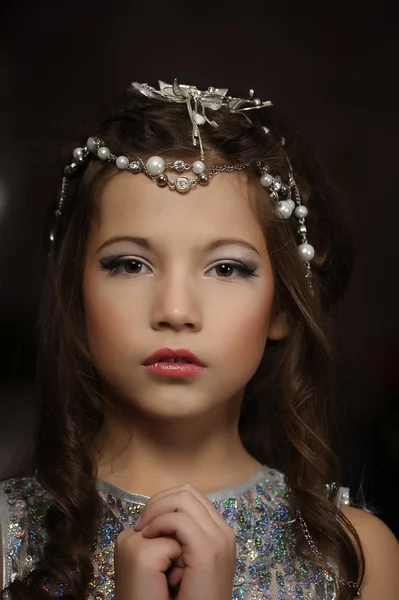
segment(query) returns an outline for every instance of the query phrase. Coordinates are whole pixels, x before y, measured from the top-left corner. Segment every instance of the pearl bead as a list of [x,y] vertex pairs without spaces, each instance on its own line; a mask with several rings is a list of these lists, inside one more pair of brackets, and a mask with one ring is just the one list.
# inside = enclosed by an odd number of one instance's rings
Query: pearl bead
[[109,148],[105,147],[100,147],[97,152],[97,156],[102,160],[107,160],[110,155],[110,151]]
[[287,219],[291,217],[292,211],[285,201],[282,201],[277,204],[277,211],[279,215],[280,216],[285,219]]
[[268,173],[264,173],[260,178],[260,182],[263,187],[268,187],[272,184],[273,180],[273,176],[272,175]]
[[295,215],[299,218],[305,218],[308,214],[308,210],[305,206],[301,205],[300,205],[296,207],[295,211]]
[[303,244],[301,244],[298,248],[300,258],[304,261],[310,261],[314,258],[315,254],[315,250],[313,246],[307,243]]
[[82,156],[83,155],[83,151],[81,147],[78,147],[73,150],[73,156],[75,159]]
[[165,163],[163,159],[161,157],[157,156],[152,156],[147,160],[146,167],[150,174],[154,176],[159,175],[165,170]]
[[93,153],[97,153],[97,145],[93,137],[89,137],[86,143],[88,149]]
[[117,168],[121,169],[125,169],[128,167],[129,163],[129,159],[125,156],[119,156],[116,160],[116,164]]
[[199,174],[204,172],[205,168],[205,164],[202,161],[198,160],[193,163],[192,169],[195,174]]
[[289,206],[291,210],[291,214],[294,211],[295,207],[296,206],[294,201],[292,200],[287,200],[285,201],[287,205],[288,206]]

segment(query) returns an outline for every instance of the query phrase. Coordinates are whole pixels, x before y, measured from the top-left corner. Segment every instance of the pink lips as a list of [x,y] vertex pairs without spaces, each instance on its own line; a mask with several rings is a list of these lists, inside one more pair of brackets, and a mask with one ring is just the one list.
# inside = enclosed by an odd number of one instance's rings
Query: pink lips
[[204,371],[206,365],[194,354],[187,349],[181,349],[173,350],[169,348],[163,348],[155,352],[144,360],[143,365],[145,369],[151,373],[162,376],[179,378],[192,377]]

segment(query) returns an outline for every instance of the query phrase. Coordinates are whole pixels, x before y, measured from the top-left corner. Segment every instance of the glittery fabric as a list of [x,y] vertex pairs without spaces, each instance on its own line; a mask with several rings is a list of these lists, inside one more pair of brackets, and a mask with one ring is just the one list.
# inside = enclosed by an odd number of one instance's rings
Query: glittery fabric
[[[292,522],[294,515],[289,505],[283,474],[265,467],[239,486],[208,494],[219,513],[236,532],[236,569],[231,600],[333,600],[335,596],[334,585],[330,576],[321,568],[312,563],[310,559],[299,559],[295,552],[295,536]],[[0,512],[3,543],[3,569],[5,584],[27,574],[41,557],[42,547],[46,540],[44,517],[49,504],[45,492],[35,478],[10,479],[0,484]],[[94,568],[94,576],[90,584],[88,597],[93,600],[112,599],[114,590],[113,548],[117,537],[122,530],[133,526],[148,498],[130,493],[101,480],[97,480],[97,491],[102,501],[99,519],[100,526],[92,547],[92,560]],[[58,588],[55,594],[62,596],[62,588]]]

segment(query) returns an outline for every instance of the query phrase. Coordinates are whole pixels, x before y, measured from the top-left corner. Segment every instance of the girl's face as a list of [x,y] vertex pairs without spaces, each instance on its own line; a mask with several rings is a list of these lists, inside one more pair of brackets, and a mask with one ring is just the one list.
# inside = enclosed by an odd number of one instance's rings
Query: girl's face
[[[89,346],[93,364],[105,382],[113,400],[133,412],[155,419],[171,419],[200,416],[241,400],[246,385],[257,369],[268,337],[279,339],[286,334],[282,316],[272,317],[274,289],[273,274],[263,233],[251,206],[246,175],[238,173],[219,174],[205,187],[198,187],[185,195],[159,187],[147,177],[124,172],[112,177],[106,182],[100,200],[99,222],[93,226],[89,239],[83,286],[83,294]],[[161,348],[188,349],[207,366],[198,375],[186,378],[172,378],[150,373],[143,363],[148,356]]]

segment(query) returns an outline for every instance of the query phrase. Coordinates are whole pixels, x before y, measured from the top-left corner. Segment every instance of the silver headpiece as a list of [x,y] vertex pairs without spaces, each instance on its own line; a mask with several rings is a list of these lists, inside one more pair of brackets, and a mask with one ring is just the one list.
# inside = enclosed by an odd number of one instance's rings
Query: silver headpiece
[[[152,156],[145,162],[139,156],[116,156],[107,146],[105,141],[97,137],[89,137],[85,145],[74,149],[72,162],[65,167],[58,207],[55,214],[57,219],[61,216],[64,202],[67,194],[68,178],[91,157],[112,163],[120,170],[127,170],[134,174],[142,173],[154,180],[158,185],[180,193],[185,193],[197,187],[207,185],[214,176],[222,172],[242,171],[251,167],[256,169],[260,177],[260,184],[267,189],[270,198],[274,201],[277,217],[288,219],[294,214],[298,222],[298,232],[301,242],[298,248],[299,255],[305,266],[305,278],[312,289],[312,275],[310,261],[314,258],[315,250],[307,241],[307,230],[305,222],[308,210],[302,203],[298,187],[295,181],[291,163],[286,155],[289,171],[288,180],[284,182],[279,174],[273,175],[268,164],[257,160],[217,165],[206,165],[200,130],[205,123],[213,127],[218,127],[218,123],[207,116],[206,110],[218,111],[222,108],[231,113],[241,113],[247,118],[246,111],[272,106],[271,102],[254,98],[254,91],[250,90],[249,99],[235,98],[227,95],[227,89],[210,88],[206,91],[200,91],[194,86],[181,85],[175,80],[173,85],[160,81],[159,90],[147,84],[132,83],[133,88],[148,98],[173,103],[185,103],[192,126],[192,139],[194,147],[199,145],[200,159],[190,164],[182,160],[176,160],[166,163],[161,156]],[[174,181],[168,177],[167,170],[177,173]],[[50,233],[50,241],[54,242],[56,228]],[[264,126],[263,131],[267,135],[270,131]],[[196,177],[187,177],[190,170]]]
[[222,87],[222,89],[211,87],[206,91],[200,91],[195,86],[179,85],[175,78],[173,85],[168,84],[159,80],[159,90],[147,84],[142,84],[135,82],[132,83],[132,87],[144,95],[150,98],[175,103],[186,103],[189,116],[193,127],[192,136],[194,147],[199,143],[201,160],[205,160],[200,132],[200,126],[207,123],[213,127],[218,127],[217,123],[213,120],[209,119],[206,114],[206,109],[210,109],[216,111],[224,107],[231,113],[239,113],[273,105],[270,101],[263,102],[257,98],[253,99],[254,94],[254,90],[250,90],[250,99],[234,98],[227,95],[228,89]]

